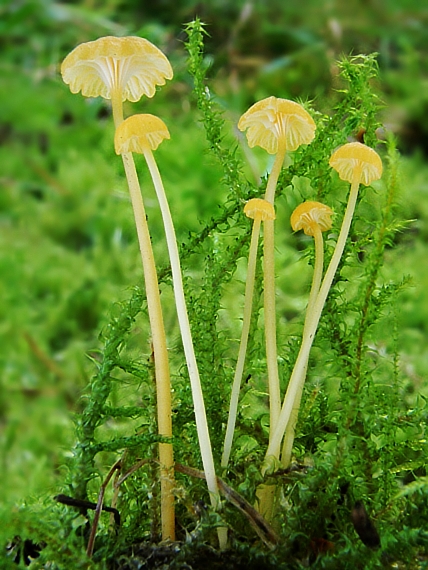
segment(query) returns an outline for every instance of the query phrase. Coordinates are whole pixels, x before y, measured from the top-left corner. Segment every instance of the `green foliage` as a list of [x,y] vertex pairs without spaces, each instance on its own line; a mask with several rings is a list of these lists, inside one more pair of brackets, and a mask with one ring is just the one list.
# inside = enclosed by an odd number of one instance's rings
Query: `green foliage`
[[[407,292],[408,279],[399,272],[392,275],[387,263],[407,227],[398,204],[400,194],[399,159],[392,136],[382,146],[386,174],[382,181],[361,192],[357,214],[314,344],[294,451],[295,461],[289,470],[274,474],[280,506],[276,523],[281,540],[275,552],[264,551],[239,510],[225,503],[221,515],[231,529],[233,550],[252,568],[381,568],[385,567],[422,568],[428,552],[427,522],[426,435],[427,408],[423,397],[414,397],[400,361],[401,325],[400,303]],[[75,329],[84,330],[95,345],[94,332],[102,326],[98,351],[91,351],[91,376],[75,416],[76,440],[73,446],[70,434],[62,446],[73,451],[60,475],[66,492],[77,498],[95,500],[108,469],[121,457],[123,473],[148,458],[122,485],[118,506],[123,521],[116,534],[110,529],[106,512],[102,516],[93,564],[84,556],[90,515],[53,502],[50,498],[2,514],[9,526],[0,532],[3,543],[15,536],[45,544],[38,563],[70,568],[86,567],[103,568],[135,540],[156,539],[158,531],[157,469],[153,461],[156,452],[155,395],[143,289],[133,288],[127,300],[114,305],[107,325],[100,317],[110,299],[117,298],[117,290],[104,291],[93,275],[70,282],[67,298],[60,296],[65,281],[57,275],[44,280],[46,259],[35,258],[36,294],[43,299],[53,287],[58,314],[50,317],[52,330],[45,342],[55,350],[64,348]],[[241,212],[246,199],[264,194],[265,178],[259,188],[245,178],[246,163],[218,98],[210,91],[204,48],[205,29],[198,19],[187,25],[188,69],[194,83],[193,96],[206,137],[204,160],[212,162],[216,177],[212,186],[221,185],[218,208],[180,245],[189,313],[202,380],[215,457],[219,461],[240,328],[240,308],[251,224]],[[306,300],[302,291],[290,310],[294,276],[303,290],[309,289],[307,265],[313,263],[313,245],[304,237],[291,235],[286,220],[296,204],[305,199],[322,199],[336,210],[335,225],[327,242],[327,261],[331,254],[344,209],[346,185],[333,176],[327,160],[335,147],[363,131],[366,144],[377,146],[382,107],[377,91],[378,70],[376,54],[343,58],[333,105],[316,113],[317,101],[305,104],[317,121],[317,137],[311,145],[294,153],[290,166],[281,174],[277,190],[280,227],[278,272],[279,356],[283,394],[298,350]],[[264,350],[260,328],[262,283],[259,263],[246,377],[230,469],[221,476],[251,504],[261,479],[260,468],[268,438]],[[65,216],[62,225],[56,223],[56,211],[40,205],[35,195],[32,214],[38,216],[61,251],[88,248],[95,238],[107,251],[112,242],[111,229],[97,216],[97,198],[86,198],[85,190],[93,184],[92,163],[106,168],[111,150],[104,139],[73,178],[79,179],[74,197],[60,191],[50,198]],[[190,387],[176,327],[169,312],[174,398],[174,442],[176,461],[200,469]],[[221,523],[217,514],[204,510],[208,499],[203,482],[178,474],[177,513],[181,526],[179,538],[191,537],[175,564],[213,539],[212,527]],[[362,501],[381,538],[381,548],[372,550],[360,541],[350,520],[356,502]],[[48,158],[56,165],[62,185],[74,164],[82,136],[73,124],[63,157],[51,148]],[[125,270],[123,242],[111,256],[97,258],[107,265],[104,278],[117,271],[125,283],[136,277]],[[69,103],[75,121],[86,127],[96,118],[101,106]],[[163,298],[171,303],[169,267],[162,267],[160,277]],[[93,140],[107,138],[100,123],[88,136]],[[10,425],[1,449],[7,452],[15,433]],[[132,227],[124,221],[124,242],[132,241]],[[48,126],[52,138],[61,119],[58,115]],[[118,178],[115,168],[107,168],[104,181]],[[61,254],[49,249],[51,263],[60,263]],[[13,273],[18,267],[5,259],[4,272]],[[80,217],[66,217],[68,209],[76,208]],[[33,322],[31,314],[19,316],[23,322]],[[115,207],[105,205],[114,220]],[[19,164],[8,164],[11,172],[19,169]],[[127,215],[120,209],[116,219],[123,218]],[[42,192],[53,192],[47,183]],[[3,562],[13,568],[10,557]],[[62,376],[53,368],[53,378]]]

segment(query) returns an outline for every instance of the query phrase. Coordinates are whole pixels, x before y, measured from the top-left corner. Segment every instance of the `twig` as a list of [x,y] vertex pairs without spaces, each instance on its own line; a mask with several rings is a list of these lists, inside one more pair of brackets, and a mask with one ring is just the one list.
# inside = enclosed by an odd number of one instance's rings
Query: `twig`
[[[85,500],[78,499],[68,496],[64,494],[59,494],[54,497],[54,500],[62,504],[78,508],[82,510],[88,510],[86,509],[96,510],[97,504],[93,502]],[[103,505],[102,510],[112,513],[114,517],[114,520],[117,526],[120,526],[120,513],[116,508]]]
[[96,506],[95,513],[88,542],[87,549],[86,553],[89,558],[92,556],[93,552],[96,534],[99,520],[101,512],[103,508],[103,502],[106,488],[116,470],[120,469],[121,465],[121,459],[119,459],[111,468],[100,488],[98,499]]
[[[239,510],[247,519],[259,537],[270,549],[279,543],[279,537],[271,526],[249,502],[243,497],[223,481],[221,478],[217,477],[217,481],[219,490],[227,500]],[[188,476],[205,479],[205,472],[177,463],[175,463],[175,470]]]

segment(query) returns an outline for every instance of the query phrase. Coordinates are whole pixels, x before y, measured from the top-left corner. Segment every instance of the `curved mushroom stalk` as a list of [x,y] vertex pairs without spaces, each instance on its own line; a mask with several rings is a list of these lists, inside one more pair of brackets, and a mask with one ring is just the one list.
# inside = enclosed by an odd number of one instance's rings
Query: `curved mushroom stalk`
[[[144,95],[151,97],[155,94],[156,86],[165,84],[165,79],[171,79],[173,74],[171,66],[165,55],[155,46],[145,39],[136,37],[126,37],[118,38],[109,36],[77,46],[63,61],[61,71],[64,82],[68,84],[73,93],[81,92],[83,96],[92,97],[100,96],[112,101],[113,120],[117,129],[123,121],[123,100],[137,101]],[[168,437],[172,436],[170,376],[165,332],[156,270],[144,206],[132,153],[124,152],[122,157],[132,203],[143,266],[149,317],[152,335],[157,390],[158,412],[158,434]],[[159,450],[161,489],[161,504],[162,539],[175,539],[174,490],[174,465],[172,443],[159,443]]]
[[223,468],[227,467],[231,451],[236,421],[238,407],[239,393],[242,381],[250,327],[253,299],[258,245],[261,223],[275,218],[274,206],[265,200],[256,198],[247,202],[244,208],[244,212],[246,216],[254,220],[249,251],[246,284],[245,288],[243,321],[238,355],[234,378],[232,386],[228,418],[221,464]]
[[378,154],[372,149],[360,143],[349,143],[339,148],[330,158],[330,165],[338,171],[340,178],[351,183],[351,189],[341,228],[334,252],[317,295],[311,312],[307,316],[304,338],[293,370],[276,429],[266,454],[266,462],[269,463],[271,456],[278,457],[282,439],[292,413],[294,404],[299,393],[300,379],[305,373],[310,351],[325,302],[345,246],[355,208],[360,183],[368,185],[382,176],[382,163]]
[[[314,237],[315,251],[315,259],[313,276],[304,325],[302,340],[304,344],[315,303],[320,287],[323,273],[324,249],[322,233],[331,229],[332,225],[331,218],[333,211],[327,206],[318,202],[307,201],[299,205],[294,211],[290,220],[293,231],[303,230],[306,235]],[[293,405],[291,415],[285,431],[281,457],[281,462],[283,469],[290,465],[292,449],[295,435],[295,430],[305,381],[308,362],[306,362],[306,366],[302,370],[302,376],[298,379],[299,385]],[[287,393],[284,398],[287,399]]]
[[[138,114],[127,118],[117,128],[115,136],[115,149],[118,154],[133,152],[143,154],[148,166],[160,206],[166,237],[172,272],[173,284],[178,319],[191,385],[197,430],[202,460],[211,502],[214,509],[219,509],[220,499],[207,421],[204,401],[197,363],[194,349],[184,293],[179,255],[174,227],[166,195],[160,174],[153,153],[164,139],[170,139],[169,131],[162,120],[155,116],[147,114]],[[219,540],[221,549],[226,546],[227,535],[219,528]]]
[[[268,153],[276,155],[266,188],[265,200],[273,205],[278,178],[287,152],[296,150],[301,144],[308,144],[313,140],[316,126],[312,118],[302,106],[292,101],[274,97],[270,97],[254,104],[240,119],[237,127],[242,131],[246,130],[247,141],[250,147],[259,146],[265,149]],[[276,427],[280,411],[281,402],[277,355],[276,326],[275,293],[274,240],[274,220],[265,220],[264,225],[264,310],[266,353],[268,377],[270,415],[270,439]]]

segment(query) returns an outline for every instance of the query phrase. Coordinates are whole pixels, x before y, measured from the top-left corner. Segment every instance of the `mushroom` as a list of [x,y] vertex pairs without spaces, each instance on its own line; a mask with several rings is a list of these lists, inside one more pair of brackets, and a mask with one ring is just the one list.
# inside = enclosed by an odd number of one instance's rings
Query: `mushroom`
[[171,79],[174,73],[167,58],[159,49],[146,39],[132,36],[122,37],[106,36],[93,41],[80,44],[65,58],[61,66],[61,72],[64,82],[68,84],[72,93],[81,92],[84,97],[101,97],[111,100],[115,127],[123,120],[122,102],[126,100],[136,102],[144,95],[150,98],[154,96],[157,85],[165,85],[165,79]]
[[[303,144],[308,144],[313,140],[316,126],[310,114],[298,103],[272,96],[256,103],[241,117],[238,123],[238,128],[242,131],[246,130],[249,147],[260,146],[270,154],[276,154],[273,166],[268,181],[265,194],[265,201],[274,204],[275,191],[278,179],[284,160],[287,151],[293,151]],[[275,430],[280,412],[281,403],[277,357],[276,332],[274,253],[274,220],[267,219],[264,223],[264,310],[266,353],[269,389],[270,413],[270,437]]]
[[243,321],[237,363],[232,386],[227,427],[224,443],[221,464],[223,468],[227,467],[230,456],[237,414],[239,394],[244,368],[251,318],[256,266],[257,256],[257,246],[260,230],[261,222],[275,219],[275,212],[272,204],[263,199],[255,198],[250,200],[245,204],[244,211],[245,215],[254,220],[253,225],[249,253],[246,283],[245,289]]
[[303,230],[305,235],[314,237],[315,249],[315,257],[314,272],[307,310],[307,315],[311,311],[320,287],[322,277],[324,253],[322,232],[329,230],[332,226],[331,218],[333,211],[327,206],[321,203],[312,201],[306,201],[299,205],[293,212],[290,219],[290,223],[293,231]]
[[279,454],[279,450],[284,433],[290,418],[299,388],[299,380],[304,374],[312,344],[325,302],[342,255],[348,235],[356,203],[360,183],[367,186],[382,176],[382,163],[380,157],[374,150],[359,142],[352,142],[344,145],[334,152],[330,159],[330,165],[338,171],[340,178],[351,183],[350,194],[335,249],[310,313],[305,324],[304,335],[298,356],[292,373],[275,432],[269,444],[266,454],[265,463],[269,465],[271,457],[276,458]]
[[[116,128],[123,122],[123,111],[122,104],[124,100],[137,101],[142,95],[153,96],[157,85],[164,84],[166,78],[172,78],[172,69],[165,55],[156,47],[145,39],[136,37],[103,37],[76,47],[63,61],[61,71],[64,82],[68,84],[73,94],[81,91],[83,96],[93,97],[100,96],[112,101],[113,118]],[[132,153],[129,151],[122,154],[123,161],[131,198],[143,266],[148,310],[152,335],[157,389],[158,413],[158,430],[160,435],[172,438],[170,374],[163,317],[157,276],[150,236],[143,202]],[[174,464],[172,443],[159,443],[159,459],[161,467],[161,502],[162,538],[174,540],[175,534],[174,495]]]
[[[313,201],[306,201],[299,205],[293,212],[290,219],[291,226],[294,231],[302,230],[306,235],[314,237],[315,247],[315,254],[314,271],[307,309],[302,339],[302,344],[305,343],[305,337],[311,320],[314,304],[320,288],[323,272],[324,249],[322,233],[331,229],[332,225],[331,217],[334,213],[329,207],[321,203]],[[307,361],[302,373],[299,386],[293,406],[291,416],[286,428],[282,449],[281,462],[284,468],[288,467],[290,463],[292,447],[294,440],[295,431],[306,374],[307,366]],[[287,393],[284,398],[287,399]]]
[[144,154],[152,179],[160,206],[164,226],[171,265],[175,298],[178,318],[191,385],[195,412],[197,430],[204,470],[212,504],[214,508],[218,508],[219,502],[219,493],[212,452],[201,384],[192,339],[185,298],[178,250],[173,222],[161,177],[152,151],[156,149],[163,140],[170,138],[169,132],[163,121],[158,117],[148,114],[139,114],[128,117],[120,124],[116,131],[115,138],[115,149],[117,154],[133,152]]

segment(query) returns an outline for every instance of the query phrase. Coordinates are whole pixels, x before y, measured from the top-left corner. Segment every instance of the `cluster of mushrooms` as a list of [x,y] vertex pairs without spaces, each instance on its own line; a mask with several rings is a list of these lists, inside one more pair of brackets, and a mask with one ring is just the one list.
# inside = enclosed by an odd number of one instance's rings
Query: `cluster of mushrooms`
[[[324,305],[347,240],[360,184],[368,185],[382,176],[382,161],[374,150],[359,142],[345,144],[335,151],[330,159],[330,166],[337,171],[341,179],[351,184],[348,202],[334,252],[324,274],[322,233],[332,228],[332,209],[318,202],[307,201],[297,207],[290,218],[293,231],[301,230],[314,238],[315,248],[314,271],[300,348],[285,396],[281,400],[276,340],[274,250],[275,190],[286,154],[314,140],[316,125],[310,114],[297,102],[271,97],[254,104],[240,119],[237,127],[246,133],[249,147],[259,146],[276,156],[268,180],[264,197],[251,199],[245,205],[244,212],[253,222],[248,264],[242,331],[221,462],[222,469],[227,467],[231,453],[250,326],[258,242],[262,224],[263,230],[264,313],[270,420],[270,436],[262,471],[266,473],[280,465],[284,468],[290,463],[295,428],[312,344]],[[202,390],[187,312],[177,245],[173,223],[161,177],[153,153],[164,139],[171,138],[162,119],[150,114],[136,114],[123,119],[123,101],[137,102],[143,95],[153,97],[158,87],[174,76],[171,66],[165,55],[149,41],[138,37],[104,37],[78,46],[62,61],[61,74],[73,93],[81,92],[86,97],[102,97],[111,101],[115,129],[114,146],[117,154],[121,155],[129,188],[142,260],[154,356],[157,396],[158,433],[166,438],[172,437],[170,374],[165,333],[156,269],[140,185],[132,153],[143,153],[152,178],[161,211],[171,265],[177,314],[191,386],[198,437],[204,472],[213,509],[220,507],[219,487],[215,469]],[[161,501],[162,539],[175,540],[174,492],[174,461],[172,443],[160,442],[159,450]],[[266,485],[258,491],[258,511],[268,519],[272,517],[275,488]],[[219,527],[218,534],[220,547],[224,549],[227,539],[226,527]]]

